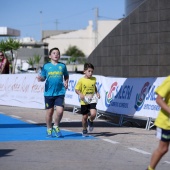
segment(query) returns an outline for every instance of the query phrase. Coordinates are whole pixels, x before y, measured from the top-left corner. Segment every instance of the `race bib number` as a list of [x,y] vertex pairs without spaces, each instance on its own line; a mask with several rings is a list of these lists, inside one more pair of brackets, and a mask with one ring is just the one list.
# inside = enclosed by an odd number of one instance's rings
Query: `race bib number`
[[84,102],[89,104],[93,103],[97,103],[98,102],[98,98],[96,94],[92,95],[86,95],[84,99]]

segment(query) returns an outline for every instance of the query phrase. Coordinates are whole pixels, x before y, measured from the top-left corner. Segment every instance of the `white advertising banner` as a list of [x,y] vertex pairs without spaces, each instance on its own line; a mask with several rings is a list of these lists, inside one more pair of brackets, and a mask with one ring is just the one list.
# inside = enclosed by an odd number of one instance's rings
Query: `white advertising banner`
[[[156,95],[154,92],[157,87],[161,84],[165,77],[155,78],[123,78],[107,77],[96,75],[94,75],[97,79],[96,85],[101,97],[98,101],[97,108],[100,110],[118,114],[140,116],[156,118],[160,107],[156,103]],[[35,108],[44,109],[44,82],[38,82],[36,78],[37,74],[10,74],[8,75],[0,75],[0,105],[20,106],[21,107]],[[65,104],[76,106],[80,106],[79,98],[75,91],[75,87],[78,81],[84,75],[80,74],[71,74],[69,78],[69,83],[68,88],[66,92],[65,99]]]
[[44,99],[43,95],[44,87],[44,82],[38,82],[36,78],[37,75],[35,74],[11,74],[7,75],[0,75],[0,105],[18,106],[22,107],[35,108],[43,109],[44,107]]
[[82,76],[83,78],[83,75],[79,74],[71,74],[70,76],[69,74],[69,79],[68,88],[66,92],[65,99],[65,103],[69,105],[78,106],[80,106],[80,103],[78,95],[75,93],[75,87],[78,81]]
[[101,84],[100,95],[101,93],[101,98],[98,103],[97,106],[98,109],[103,111],[107,111],[107,112],[120,114],[127,115],[132,115],[148,117],[156,118],[159,110],[160,110],[160,108],[156,103],[156,95],[154,92],[156,88],[160,85],[165,78],[164,77],[160,78],[114,78],[104,77],[99,81],[102,81],[98,83]]

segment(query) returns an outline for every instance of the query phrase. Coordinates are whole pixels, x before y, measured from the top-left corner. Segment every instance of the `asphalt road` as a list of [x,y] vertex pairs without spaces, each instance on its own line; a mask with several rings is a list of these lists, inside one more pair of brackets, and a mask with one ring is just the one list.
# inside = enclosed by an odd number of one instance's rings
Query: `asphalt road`
[[[155,136],[155,130],[153,129],[149,131],[145,130],[144,127],[132,127],[131,124],[123,127],[117,127],[110,122],[103,119],[95,119],[95,127],[91,135],[96,139],[76,140],[72,139],[68,140],[61,139],[63,140],[27,141],[10,141],[0,142],[0,169],[5,170],[77,170],[75,169],[84,170],[145,170],[150,160],[151,154],[158,144],[158,141]],[[26,108],[4,106],[0,106],[0,113],[22,121],[41,126],[45,126],[44,120],[45,116],[45,110],[32,109]],[[69,131],[79,133],[82,131],[81,122],[81,114],[72,114],[72,110],[67,109],[64,114],[61,124],[61,130]],[[163,157],[156,170],[170,170],[170,152]],[[10,124],[9,126],[9,133],[12,138],[12,133],[10,134]],[[0,138],[4,138],[1,135]]]

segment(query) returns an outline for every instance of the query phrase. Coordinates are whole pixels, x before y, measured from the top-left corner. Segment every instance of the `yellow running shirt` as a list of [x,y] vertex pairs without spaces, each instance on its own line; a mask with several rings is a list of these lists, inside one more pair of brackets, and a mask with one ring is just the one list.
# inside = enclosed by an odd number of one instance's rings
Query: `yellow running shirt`
[[[83,95],[88,95],[92,94],[92,96],[95,92],[96,82],[96,78],[94,77],[88,78],[82,77],[82,79],[81,77],[76,85],[75,89],[80,91]],[[81,100],[80,103],[82,105],[87,105],[87,103],[85,103],[85,102]]]
[[[159,87],[156,87],[158,88],[154,91],[158,94],[162,97],[163,97],[168,106],[170,107],[170,76],[168,76]],[[155,125],[161,128],[166,130],[170,130],[170,114],[165,111],[161,109],[159,112],[158,116],[155,121]]]

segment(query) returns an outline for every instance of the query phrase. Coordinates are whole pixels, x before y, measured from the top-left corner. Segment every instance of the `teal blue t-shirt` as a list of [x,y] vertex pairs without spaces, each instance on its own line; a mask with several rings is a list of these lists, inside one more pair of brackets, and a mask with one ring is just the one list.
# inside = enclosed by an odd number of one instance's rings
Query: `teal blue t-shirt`
[[46,82],[45,83],[45,87],[44,96],[54,96],[65,95],[66,90],[64,86],[63,79],[63,78],[68,76],[68,72],[65,64],[60,62],[55,65],[50,62],[45,64],[44,65],[41,71],[41,77],[45,78]]

